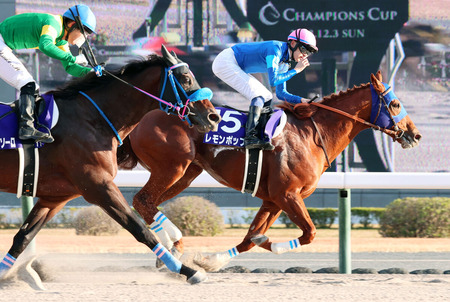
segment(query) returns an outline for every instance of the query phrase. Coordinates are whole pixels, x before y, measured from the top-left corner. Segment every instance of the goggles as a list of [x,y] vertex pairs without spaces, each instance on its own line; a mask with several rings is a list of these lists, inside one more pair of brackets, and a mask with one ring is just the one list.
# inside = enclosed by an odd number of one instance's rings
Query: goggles
[[312,52],[308,50],[305,46],[300,46],[299,49],[302,54],[306,56],[310,56],[312,53]]

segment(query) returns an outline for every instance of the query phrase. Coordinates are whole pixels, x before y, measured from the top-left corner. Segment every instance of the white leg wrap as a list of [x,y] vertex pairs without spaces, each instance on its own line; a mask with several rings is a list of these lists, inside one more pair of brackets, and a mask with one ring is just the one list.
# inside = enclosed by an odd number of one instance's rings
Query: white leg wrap
[[293,249],[300,247],[300,244],[298,239],[294,239],[287,242],[277,243],[272,243],[271,246],[271,251],[276,254],[281,254]]
[[168,249],[171,249],[174,243],[182,238],[182,233],[163,213],[159,212],[154,216],[154,222],[150,225],[151,229],[157,234],[160,239],[162,244]]

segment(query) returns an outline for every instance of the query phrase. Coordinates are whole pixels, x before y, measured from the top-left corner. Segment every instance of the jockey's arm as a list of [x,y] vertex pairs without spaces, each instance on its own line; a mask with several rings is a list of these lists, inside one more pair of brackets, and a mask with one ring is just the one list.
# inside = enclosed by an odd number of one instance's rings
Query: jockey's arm
[[284,82],[281,84],[276,86],[276,95],[278,99],[282,101],[286,101],[293,104],[301,103],[303,99],[303,103],[304,102],[307,100],[299,96],[289,93],[286,89],[286,82]]
[[[289,102],[294,104],[302,102],[302,98],[298,96],[294,95],[290,93],[286,90],[286,81],[290,79],[293,75],[297,74],[297,71],[293,70],[295,69],[289,70],[289,64],[285,63],[280,63],[277,67],[278,75],[276,76],[280,79],[276,82],[274,82],[276,87],[276,95],[279,100],[281,100]],[[270,75],[269,73],[269,77],[270,79]],[[284,81],[281,80],[284,79]]]
[[284,63],[279,63],[279,59],[275,57],[274,59],[271,55],[266,58],[267,64],[269,81],[271,86],[277,86],[287,81],[297,74],[297,71],[293,69],[292,70],[288,70],[288,65]]
[[50,57],[61,61],[66,72],[76,77],[82,76],[86,74],[91,71],[91,68],[80,66],[82,65],[75,64],[75,57],[71,53],[68,46],[67,41],[62,41],[55,45],[55,39],[50,35],[44,34],[40,36],[39,49],[45,54]]

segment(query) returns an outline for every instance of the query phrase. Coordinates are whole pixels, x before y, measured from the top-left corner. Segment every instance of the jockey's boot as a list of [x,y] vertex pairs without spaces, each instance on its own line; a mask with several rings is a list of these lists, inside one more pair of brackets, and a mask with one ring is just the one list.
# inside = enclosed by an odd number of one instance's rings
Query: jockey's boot
[[52,143],[54,140],[51,134],[42,132],[35,129],[34,124],[34,117],[33,119],[35,103],[35,98],[34,94],[21,93],[19,100],[19,132],[18,132],[20,140],[32,140],[41,142],[46,143]]
[[267,150],[270,151],[275,149],[275,146],[270,142],[270,138],[265,134],[264,130],[267,123],[269,119],[271,114],[273,111],[271,107],[264,107],[261,116],[259,123],[260,128],[260,132],[263,133],[263,142],[264,140],[263,150]]
[[244,144],[245,148],[249,149],[253,149],[258,148],[262,149],[265,144],[265,142],[258,137],[258,129],[259,119],[261,115],[262,108],[258,106],[250,106],[249,111],[248,118],[246,124],[246,135],[244,139]]

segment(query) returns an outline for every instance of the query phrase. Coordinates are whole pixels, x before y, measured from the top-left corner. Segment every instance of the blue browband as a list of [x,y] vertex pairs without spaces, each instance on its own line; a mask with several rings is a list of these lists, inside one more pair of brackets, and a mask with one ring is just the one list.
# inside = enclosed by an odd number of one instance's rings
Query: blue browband
[[[370,84],[371,91],[372,97],[372,109],[371,113],[370,122],[376,125],[386,129],[390,129],[394,124],[391,119],[389,113],[384,106],[383,102],[381,98],[384,98],[388,108],[393,99],[398,99],[389,85],[383,83],[385,90],[382,94],[378,94],[375,90],[372,84]],[[406,110],[400,102],[401,108],[401,112],[397,115],[392,117],[395,123],[400,122],[407,114]]]

